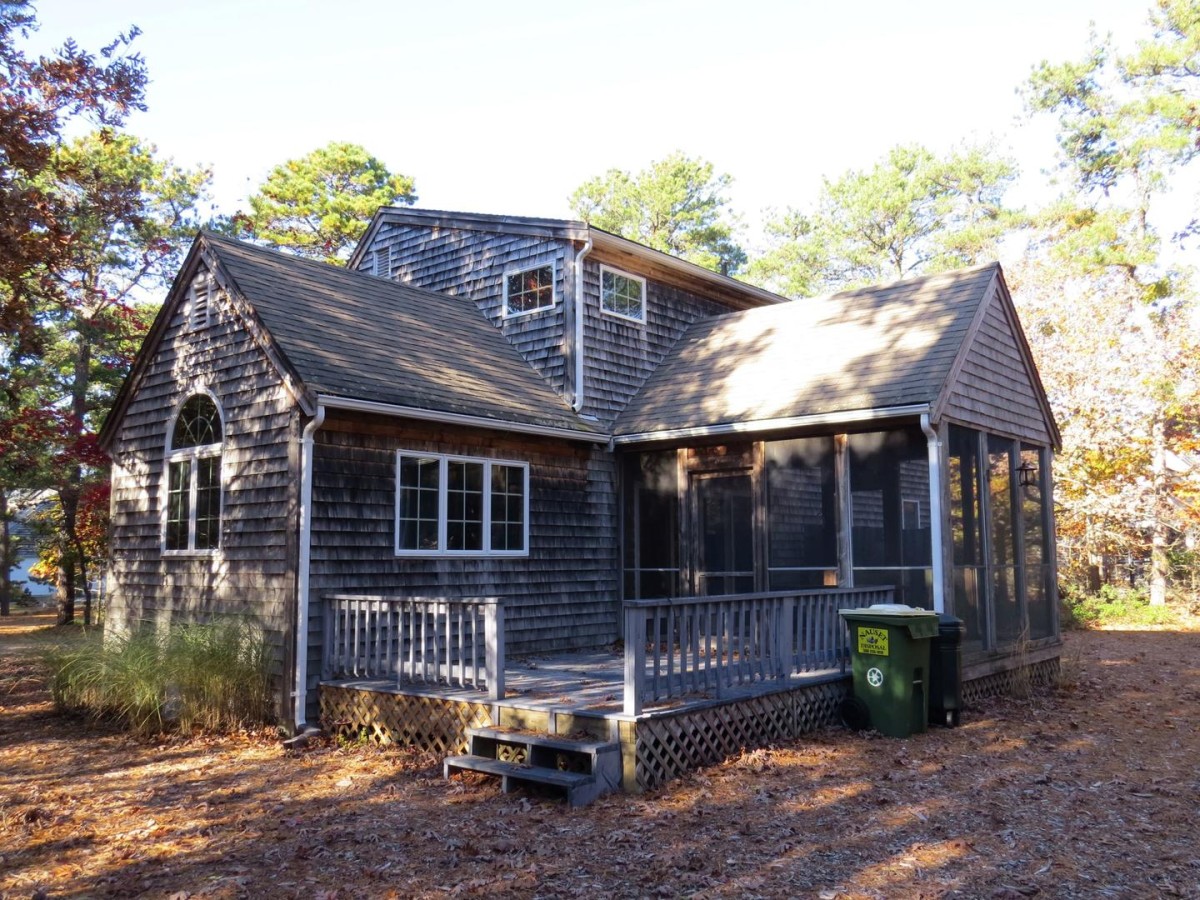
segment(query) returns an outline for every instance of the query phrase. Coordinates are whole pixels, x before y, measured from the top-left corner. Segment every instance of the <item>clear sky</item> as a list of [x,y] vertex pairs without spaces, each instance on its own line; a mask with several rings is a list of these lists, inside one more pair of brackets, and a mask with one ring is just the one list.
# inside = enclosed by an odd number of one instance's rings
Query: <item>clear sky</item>
[[222,213],[235,211],[274,165],[336,139],[360,143],[394,170],[414,177],[422,207],[555,217],[569,215],[566,198],[577,184],[612,167],[638,169],[676,149],[704,157],[734,177],[733,206],[752,227],[765,207],[809,204],[819,192],[821,178],[868,165],[897,143],[920,142],[940,152],[964,140],[994,139],[1017,156],[1027,179],[1018,200],[1036,197],[1040,170],[1053,163],[1052,131],[1023,125],[1018,87],[1038,61],[1078,58],[1085,48],[1091,22],[1123,44],[1144,33],[1150,0],[1009,0],[1005,4],[955,0],[882,0],[763,2],[752,0],[608,0],[602,3],[367,0],[346,3],[269,0],[208,0],[189,4],[149,0],[40,0],[38,44],[58,44],[69,35],[91,50],[134,23],[144,31],[134,44],[149,64],[148,113],[135,116],[129,127],[183,164],[213,167],[215,204]]

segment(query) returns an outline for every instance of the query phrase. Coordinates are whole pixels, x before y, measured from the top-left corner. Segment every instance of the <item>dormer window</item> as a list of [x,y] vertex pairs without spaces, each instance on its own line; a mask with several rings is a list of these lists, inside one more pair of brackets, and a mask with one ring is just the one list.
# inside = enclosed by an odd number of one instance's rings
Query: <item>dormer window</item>
[[600,271],[601,281],[601,309],[605,313],[641,323],[645,321],[646,283],[644,279],[601,265]]
[[552,307],[555,301],[554,294],[554,267],[551,262],[537,267],[504,273],[504,313],[506,317],[516,316]]

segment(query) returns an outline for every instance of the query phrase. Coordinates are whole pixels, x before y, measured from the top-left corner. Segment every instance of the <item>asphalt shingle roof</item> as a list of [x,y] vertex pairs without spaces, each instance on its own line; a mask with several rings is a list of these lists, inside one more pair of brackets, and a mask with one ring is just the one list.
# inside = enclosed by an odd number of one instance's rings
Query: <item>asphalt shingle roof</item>
[[308,392],[594,434],[595,428],[580,420],[470,300],[413,288],[364,274],[259,248],[206,233],[203,238],[236,288],[247,300]]
[[614,434],[623,435],[935,402],[999,266],[993,264],[724,315],[694,323],[618,419]]

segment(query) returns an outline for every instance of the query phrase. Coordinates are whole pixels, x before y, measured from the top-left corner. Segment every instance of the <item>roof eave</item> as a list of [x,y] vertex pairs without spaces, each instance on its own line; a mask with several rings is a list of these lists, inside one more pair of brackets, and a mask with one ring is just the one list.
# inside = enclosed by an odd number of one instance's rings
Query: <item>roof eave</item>
[[406,418],[455,425],[593,443],[606,444],[611,440],[609,434],[527,422],[521,422],[417,407],[405,406],[336,395],[318,394],[316,400],[318,405],[331,409],[375,414],[399,418]]
[[930,412],[930,403],[918,403],[887,407],[839,411],[829,413],[783,417],[675,428],[614,435],[612,441],[613,446],[750,434],[832,425],[844,425],[916,417]]

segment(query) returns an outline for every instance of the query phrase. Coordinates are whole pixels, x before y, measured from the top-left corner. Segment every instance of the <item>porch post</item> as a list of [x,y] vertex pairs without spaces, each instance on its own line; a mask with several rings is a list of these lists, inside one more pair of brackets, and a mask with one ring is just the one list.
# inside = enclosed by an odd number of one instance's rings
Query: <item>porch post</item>
[[646,615],[644,609],[626,606],[625,611],[624,710],[624,715],[633,716],[641,715],[642,710],[642,685],[645,669]]
[[921,426],[927,438],[928,455],[931,534],[931,553],[934,611],[940,613],[946,612],[945,597],[945,571],[943,547],[943,522],[944,508],[942,490],[942,446],[937,429],[931,425],[928,413],[922,413],[921,418]]
[[485,663],[488,697],[492,700],[502,700],[505,694],[504,675],[505,666],[504,651],[504,612],[503,603],[497,598],[489,598],[485,603],[484,611],[485,619],[485,640],[486,646]]

